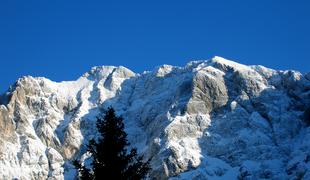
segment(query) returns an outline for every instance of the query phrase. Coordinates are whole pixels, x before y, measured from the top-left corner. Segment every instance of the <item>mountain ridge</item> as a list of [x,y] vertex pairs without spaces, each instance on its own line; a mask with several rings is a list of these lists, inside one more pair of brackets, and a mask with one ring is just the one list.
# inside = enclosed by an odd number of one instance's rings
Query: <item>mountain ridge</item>
[[100,109],[113,106],[118,114],[124,117],[129,140],[140,152],[153,159],[151,163],[153,168],[150,177],[156,179],[164,179],[171,178],[184,179],[196,177],[198,179],[235,179],[239,178],[276,179],[294,178],[298,176],[310,177],[308,157],[310,144],[304,140],[310,137],[310,131],[304,122],[302,114],[310,104],[310,88],[309,73],[304,75],[296,71],[278,71],[259,66],[247,66],[218,57],[205,61],[192,61],[184,67],[165,65],[157,67],[152,71],[137,74],[124,67],[104,66],[94,67],[75,81],[53,82],[45,78],[34,78],[30,76],[20,78],[1,100],[0,113],[1,144],[0,155],[0,178],[35,179],[73,179],[75,172],[71,163],[72,159],[82,156],[86,160],[85,149],[87,140],[96,136],[95,124],[94,120]]

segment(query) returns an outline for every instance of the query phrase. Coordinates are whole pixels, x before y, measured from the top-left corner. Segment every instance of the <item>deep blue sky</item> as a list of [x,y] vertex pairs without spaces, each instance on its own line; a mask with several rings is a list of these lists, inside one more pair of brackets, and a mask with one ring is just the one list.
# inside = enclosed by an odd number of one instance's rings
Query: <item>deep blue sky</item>
[[1,65],[0,78],[0,91],[3,91],[19,77],[25,75],[44,76],[56,81],[65,80],[74,80],[95,65],[123,65],[137,72],[152,69],[156,66],[162,64],[183,65],[190,60],[197,59],[208,59],[213,56],[217,55],[246,64],[260,64],[277,69],[294,69],[306,72],[310,70],[310,1],[306,0],[295,1],[289,0],[206,0],[184,1],[180,0],[130,1],[60,0],[39,0],[35,1],[27,0],[0,0],[0,61]]

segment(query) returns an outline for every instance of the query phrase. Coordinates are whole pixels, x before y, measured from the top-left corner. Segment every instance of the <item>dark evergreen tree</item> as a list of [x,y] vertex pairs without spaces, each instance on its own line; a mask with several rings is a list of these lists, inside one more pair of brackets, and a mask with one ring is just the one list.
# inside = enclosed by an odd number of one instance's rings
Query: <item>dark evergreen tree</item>
[[85,180],[90,180],[95,179],[93,175],[92,173],[91,175],[91,171],[84,166],[81,165],[78,160],[75,160],[73,163],[73,164],[78,170],[79,175],[80,179]]
[[143,163],[143,156],[139,156],[136,149],[134,148],[129,151],[128,152],[127,148],[130,144],[127,140],[127,135],[124,128],[123,118],[115,115],[114,109],[110,107],[105,113],[97,118],[97,129],[101,136],[99,139],[90,141],[88,147],[88,151],[92,154],[93,160],[92,165],[92,169],[88,169],[83,166],[77,161],[74,162],[74,164],[79,171],[79,176],[81,180],[88,179],[100,179],[131,180],[137,180],[145,178],[150,169],[149,161]]

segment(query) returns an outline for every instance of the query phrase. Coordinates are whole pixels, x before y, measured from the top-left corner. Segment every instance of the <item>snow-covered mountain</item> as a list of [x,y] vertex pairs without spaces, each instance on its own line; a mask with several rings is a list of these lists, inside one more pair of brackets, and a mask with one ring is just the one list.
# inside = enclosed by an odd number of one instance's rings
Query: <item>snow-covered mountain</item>
[[310,121],[306,116],[306,111],[310,112],[310,73],[303,75],[296,71],[278,71],[259,66],[246,66],[218,57],[205,61],[192,61],[184,67],[177,67],[166,65],[160,66],[153,71],[137,74],[124,67],[115,67],[109,66],[95,67],[75,81],[53,82],[45,78],[22,77],[0,99],[0,179],[74,179],[76,173],[70,161],[85,156],[85,150],[88,140],[96,136],[95,120],[100,108],[113,106],[119,115],[123,115],[130,143],[148,158],[152,158],[151,164],[153,169],[150,175],[151,179],[303,179],[310,179]]

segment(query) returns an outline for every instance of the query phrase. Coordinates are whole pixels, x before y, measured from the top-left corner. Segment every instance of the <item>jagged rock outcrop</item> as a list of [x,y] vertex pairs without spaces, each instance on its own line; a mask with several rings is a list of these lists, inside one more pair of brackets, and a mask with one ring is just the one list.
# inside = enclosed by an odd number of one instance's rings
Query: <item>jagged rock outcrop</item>
[[0,99],[0,179],[74,179],[76,173],[71,161],[84,155],[88,140],[96,136],[95,120],[100,108],[113,106],[119,115],[124,117],[129,140],[147,158],[152,158],[151,164],[153,169],[150,173],[150,179],[287,179],[310,178],[310,134],[309,123],[306,117],[310,106],[310,82],[309,73],[305,75],[295,71],[277,71],[260,66],[245,66],[216,56],[209,61],[192,61],[184,67],[177,67],[166,65],[160,66],[153,71],[136,74],[126,68],[109,66],[95,67],[75,81],[61,82],[53,82],[44,78],[22,77]]

